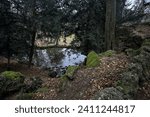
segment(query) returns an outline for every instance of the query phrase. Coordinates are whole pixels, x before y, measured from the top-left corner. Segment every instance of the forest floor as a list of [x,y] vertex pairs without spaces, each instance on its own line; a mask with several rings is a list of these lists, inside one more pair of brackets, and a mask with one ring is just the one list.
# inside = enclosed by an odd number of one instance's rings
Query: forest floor
[[[101,63],[98,67],[92,68],[81,67],[75,74],[74,77],[75,77],[73,81],[68,81],[66,88],[62,91],[60,91],[60,78],[52,78],[48,76],[48,70],[46,70],[33,66],[29,69],[27,65],[23,64],[21,64],[13,60],[11,60],[11,70],[23,73],[26,77],[26,81],[31,77],[35,76],[36,77],[40,77],[43,81],[42,87],[43,89],[42,91],[33,93],[33,99],[39,99],[43,100],[48,99],[85,99],[85,100],[89,99],[93,99],[95,94],[99,91],[107,87],[111,87],[115,85],[117,81],[121,78],[121,74],[127,69],[128,64],[130,64],[130,61],[128,57],[124,54],[117,54],[119,55],[114,55],[111,57],[104,57],[101,59]],[[137,99],[150,99],[150,81],[145,83],[139,88],[137,96]],[[7,62],[6,58],[0,57],[0,72],[2,72],[6,70],[6,62]],[[15,97],[14,96],[7,98],[10,99],[15,99]]]

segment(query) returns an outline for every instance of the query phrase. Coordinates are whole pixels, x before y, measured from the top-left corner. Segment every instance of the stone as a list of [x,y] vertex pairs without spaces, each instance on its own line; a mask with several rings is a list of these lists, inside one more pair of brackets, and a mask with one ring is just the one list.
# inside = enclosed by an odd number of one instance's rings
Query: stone
[[0,97],[2,98],[4,96],[9,95],[14,92],[18,91],[23,87],[24,83],[24,81],[25,77],[20,72],[8,71],[4,71],[6,72],[2,72],[0,75]]
[[86,66],[89,67],[95,67],[99,65],[100,64],[100,60],[98,54],[93,51],[91,51],[87,56]]
[[51,70],[50,70],[48,74],[51,78],[56,78],[57,76],[57,71]]
[[133,72],[129,71],[130,72],[126,72],[122,74],[122,78],[120,84],[117,85],[123,88],[123,93],[127,95],[129,94],[130,95],[133,97],[135,96],[139,87],[139,75],[136,73],[132,71]]
[[115,88],[113,87],[109,87],[111,88],[106,88],[102,90],[95,95],[94,99],[99,100],[123,100],[123,96],[124,94]]
[[68,66],[68,67],[65,74],[63,75],[66,76],[69,80],[73,80],[74,79],[74,75],[77,70],[79,67],[77,66]]

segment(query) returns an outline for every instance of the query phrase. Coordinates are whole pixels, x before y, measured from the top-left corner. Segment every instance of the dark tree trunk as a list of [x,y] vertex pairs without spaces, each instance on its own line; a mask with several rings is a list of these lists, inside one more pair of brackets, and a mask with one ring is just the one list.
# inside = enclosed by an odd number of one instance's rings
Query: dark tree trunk
[[115,32],[116,18],[116,0],[107,0],[106,3],[106,13],[105,28],[105,50],[109,50],[114,49],[116,48],[116,44],[117,42],[115,38]]
[[32,8],[34,9],[31,10],[32,18],[32,26],[31,31],[32,29],[31,36],[31,45],[29,57],[29,63],[28,67],[30,68],[32,64],[32,60],[33,58],[35,45],[36,33],[36,25],[35,21],[36,17],[35,18],[36,14],[36,0],[33,0],[33,4]]
[[110,29],[111,15],[111,0],[106,0],[106,14],[105,27],[105,48],[106,50],[110,50],[111,49],[111,45],[110,34]]
[[32,32],[31,41],[31,45],[29,57],[29,62],[28,67],[30,68],[32,64],[32,61],[34,53],[35,42],[36,36],[36,31],[34,31]]
[[11,57],[10,52],[10,37],[7,37],[7,69],[9,72],[10,68],[10,55]]

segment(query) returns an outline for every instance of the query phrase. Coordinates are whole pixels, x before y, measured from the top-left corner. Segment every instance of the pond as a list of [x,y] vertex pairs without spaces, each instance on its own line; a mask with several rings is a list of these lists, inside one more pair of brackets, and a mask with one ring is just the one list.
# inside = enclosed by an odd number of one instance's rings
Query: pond
[[40,67],[45,68],[60,67],[64,68],[71,65],[78,65],[85,61],[86,56],[82,54],[80,53],[82,52],[73,49],[61,48],[49,48],[51,49],[46,49],[40,50],[40,49],[35,51],[34,59],[33,60],[34,64]]

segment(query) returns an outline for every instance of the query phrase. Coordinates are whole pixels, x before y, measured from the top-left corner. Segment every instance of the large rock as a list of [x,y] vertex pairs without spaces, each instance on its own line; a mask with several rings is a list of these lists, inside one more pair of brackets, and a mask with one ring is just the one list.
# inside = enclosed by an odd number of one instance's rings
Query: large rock
[[69,66],[66,71],[65,75],[63,76],[66,76],[68,79],[73,80],[74,79],[74,75],[77,70],[79,67],[77,66]]
[[106,88],[101,91],[97,93],[94,99],[99,100],[123,100],[123,96],[124,94],[115,88],[113,87],[109,87],[111,88]]
[[89,67],[95,67],[99,65],[100,63],[99,57],[98,54],[97,54],[93,51],[91,51],[87,56],[86,66]]
[[142,81],[150,80],[150,39],[147,39],[147,41],[146,39],[142,45],[140,54],[138,56],[134,57],[134,61],[136,64],[140,64],[141,65],[143,70],[141,71],[142,73],[142,77],[139,79]]
[[142,84],[142,83],[147,81],[150,80],[150,60],[149,62],[150,58],[150,40],[145,40],[140,49],[138,49],[138,54],[136,54],[133,56],[132,57],[132,62],[129,66],[127,71],[122,74],[122,77],[119,83],[118,82],[118,87],[121,87],[122,91],[125,95],[130,95],[130,97],[134,98],[132,99],[136,98],[136,95],[140,84]]
[[0,96],[1,98],[6,95],[8,95],[16,91],[19,91],[23,86],[24,81],[24,77],[23,74],[19,73],[21,72],[6,71],[0,74]]
[[123,76],[120,82],[119,86],[122,87],[122,92],[127,95],[131,95],[133,98],[135,96],[139,86],[139,77],[137,73],[131,72],[126,72],[122,74],[124,75]]

